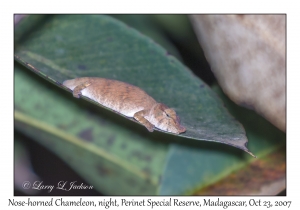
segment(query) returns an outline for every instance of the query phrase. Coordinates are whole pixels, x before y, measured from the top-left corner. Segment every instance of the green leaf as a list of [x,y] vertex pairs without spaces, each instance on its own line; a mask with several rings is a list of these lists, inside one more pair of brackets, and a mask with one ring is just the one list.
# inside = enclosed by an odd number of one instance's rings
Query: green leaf
[[123,22],[129,26],[134,28],[136,29],[143,34],[152,39],[168,51],[168,53],[174,56],[181,61],[181,57],[178,51],[164,34],[164,33],[160,26],[158,25],[156,20],[154,20],[153,15],[110,15],[113,17]]
[[200,46],[197,40],[197,39],[194,35],[193,29],[191,23],[190,23],[188,15],[170,15],[172,14],[165,15],[157,14],[155,15],[150,15],[151,20],[157,24],[159,28],[163,29],[165,34],[169,34],[167,35],[173,38],[171,39],[177,41],[175,42],[180,42],[182,47],[189,48],[188,50],[194,51],[195,54],[196,52],[193,48]]
[[[31,31],[25,35],[20,31],[16,32],[15,59],[44,78],[60,86],[64,80],[79,77],[101,77],[119,80],[132,84],[141,88],[158,101],[174,108],[180,117],[183,125],[187,129],[186,133],[176,137],[181,140],[188,139],[220,142],[248,151],[246,147],[247,139],[243,128],[236,120],[231,117],[213,91],[199,79],[194,76],[185,66],[154,42],[137,31],[110,17],[97,15],[57,15],[48,17]],[[175,137],[171,134],[164,135],[167,140],[174,141]],[[23,19],[20,25],[30,22],[30,17]]]
[[[253,161],[261,162],[263,158],[276,150],[281,146],[285,144],[286,138],[286,134],[276,128],[263,118],[255,113],[254,111],[246,109],[235,104],[226,97],[222,92],[220,88],[215,86],[214,89],[223,100],[232,115],[240,121],[246,129],[248,138],[251,143],[248,147],[257,154],[258,160],[251,158],[247,160],[241,158],[241,154],[236,151],[226,152],[218,145],[210,145],[209,143],[195,144],[192,146],[172,145],[167,159],[168,161],[164,170],[164,174],[160,188],[159,194],[164,195],[192,194],[225,178],[232,173],[248,166]],[[240,186],[232,184],[237,188]],[[205,191],[201,193],[205,195]],[[276,165],[276,160],[273,161]]]
[[161,175],[165,157],[167,152],[168,145],[162,141],[158,142],[150,138],[149,132],[144,130],[137,132],[140,126],[133,123],[123,122],[128,120],[103,109],[101,113],[94,109],[87,102],[81,101],[77,104],[75,99],[70,98],[66,92],[48,83],[34,75],[18,64],[15,64],[15,128],[51,150],[71,166],[80,175],[89,183],[102,193],[113,195],[142,195],[155,194],[158,187],[158,182]]
[[34,172],[32,168],[30,159],[27,148],[24,144],[23,139],[24,141],[24,137],[17,132],[15,132],[14,135],[14,184],[15,189],[16,189],[28,195],[34,195],[38,193],[40,191],[31,188],[27,189],[28,188],[24,188],[24,183],[27,182],[33,183],[38,180],[40,180],[40,176],[39,178]]

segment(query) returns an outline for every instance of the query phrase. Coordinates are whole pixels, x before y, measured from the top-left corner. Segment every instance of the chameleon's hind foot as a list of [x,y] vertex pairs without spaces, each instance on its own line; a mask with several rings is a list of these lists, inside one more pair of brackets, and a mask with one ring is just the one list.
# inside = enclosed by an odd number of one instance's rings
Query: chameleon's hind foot
[[73,96],[77,98],[80,98],[81,92],[82,90],[91,85],[92,84],[88,82],[84,82],[86,83],[83,83],[75,87],[73,91]]

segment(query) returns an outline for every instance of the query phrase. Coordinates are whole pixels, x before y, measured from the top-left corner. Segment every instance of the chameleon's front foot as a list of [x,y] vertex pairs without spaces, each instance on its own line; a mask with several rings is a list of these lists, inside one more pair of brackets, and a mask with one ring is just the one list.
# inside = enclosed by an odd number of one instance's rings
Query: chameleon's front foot
[[150,122],[148,126],[148,123],[146,126],[144,123],[144,125],[148,130],[149,132],[153,132],[154,131],[154,127],[156,127],[152,124]]
[[75,87],[73,91],[73,96],[77,98],[80,98],[81,92],[82,90],[91,85],[91,83],[86,82],[84,83],[83,83]]
[[139,122],[145,126],[148,130],[149,132],[153,132],[155,126],[148,121],[148,120],[144,118],[145,110],[142,110],[134,114],[134,118]]

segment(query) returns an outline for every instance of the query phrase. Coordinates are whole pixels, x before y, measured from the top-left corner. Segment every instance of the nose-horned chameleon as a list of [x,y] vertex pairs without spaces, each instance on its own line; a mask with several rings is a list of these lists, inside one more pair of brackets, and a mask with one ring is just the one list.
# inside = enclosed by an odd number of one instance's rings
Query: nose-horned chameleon
[[102,105],[111,109],[128,117],[132,117],[143,125],[152,133],[154,127],[161,129],[161,130],[177,134],[183,133],[187,130],[180,124],[179,119],[174,110],[161,103],[158,103],[144,91],[138,87],[120,81],[93,77],[82,77],[64,81],[63,85],[67,87],[73,91],[73,97],[79,98],[81,94],[97,102]]

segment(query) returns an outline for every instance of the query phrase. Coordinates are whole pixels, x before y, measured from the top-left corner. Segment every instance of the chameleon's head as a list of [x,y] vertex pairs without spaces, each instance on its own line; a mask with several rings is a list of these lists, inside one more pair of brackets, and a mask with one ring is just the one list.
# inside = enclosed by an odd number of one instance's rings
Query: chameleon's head
[[151,111],[152,113],[150,114],[152,123],[158,128],[162,130],[167,131],[173,133],[179,134],[184,132],[187,130],[182,126],[180,124],[180,120],[175,111],[172,109],[163,104],[159,103],[154,106]]

